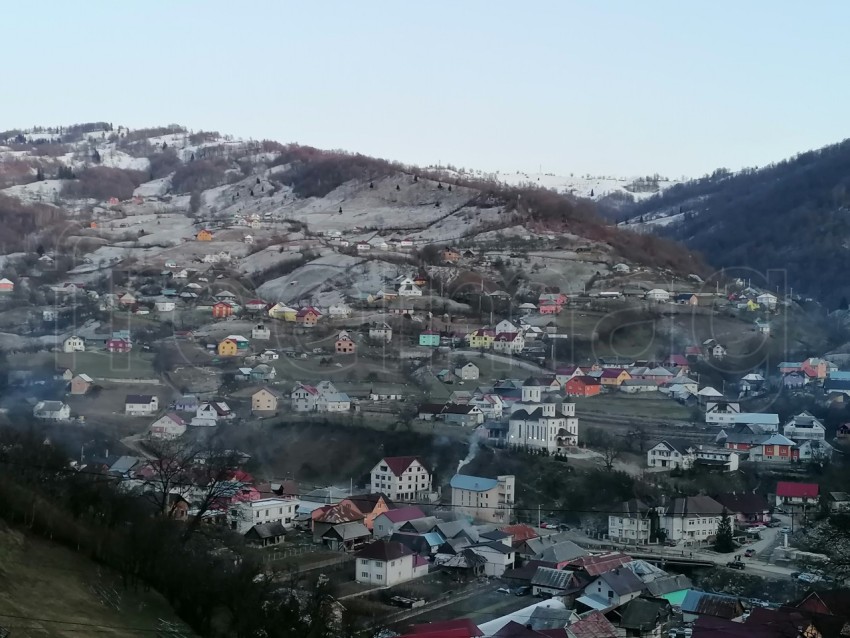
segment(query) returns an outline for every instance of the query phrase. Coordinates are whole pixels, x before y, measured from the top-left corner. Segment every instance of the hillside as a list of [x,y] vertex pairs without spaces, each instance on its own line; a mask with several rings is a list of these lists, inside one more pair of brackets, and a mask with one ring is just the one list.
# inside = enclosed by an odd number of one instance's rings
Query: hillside
[[767,287],[784,286],[783,277],[794,291],[823,301],[831,307],[843,306],[850,297],[850,283],[846,278],[843,265],[850,253],[850,139],[841,143],[806,153],[760,169],[748,169],[734,174],[722,169],[705,178],[673,186],[656,196],[632,206],[622,227],[653,233],[680,241],[702,254],[712,266],[727,269],[742,269],[742,276]]
[[[267,141],[239,140],[213,132],[192,132],[177,126],[130,130],[104,123],[0,133],[0,218],[6,223],[3,252],[26,255],[14,268],[33,267],[33,251],[71,258],[69,276],[83,283],[103,276],[115,267],[142,263],[156,268],[174,258],[210,263],[225,262],[248,286],[278,301],[327,304],[362,293],[373,293],[411,266],[424,266],[441,279],[453,297],[471,272],[477,273],[482,288],[532,295],[544,287],[576,291],[611,273],[614,264],[627,263],[649,283],[706,272],[699,260],[675,243],[618,228],[598,216],[594,204],[581,196],[635,195],[638,200],[670,183],[653,179],[625,181],[585,176],[577,180],[521,174],[494,176],[445,168],[423,169],[359,155]],[[425,250],[432,245],[470,249],[482,259],[450,272],[439,272],[438,252]],[[521,256],[525,267],[496,272],[486,264],[511,261]],[[216,235],[211,243],[193,241],[203,227]]]
[[120,636],[139,635],[186,637],[195,635],[182,624],[161,596],[151,591],[124,589],[119,576],[74,552],[40,539],[29,537],[8,528],[0,520],[0,628],[10,629],[10,636],[25,638],[30,637],[69,638],[84,635]]

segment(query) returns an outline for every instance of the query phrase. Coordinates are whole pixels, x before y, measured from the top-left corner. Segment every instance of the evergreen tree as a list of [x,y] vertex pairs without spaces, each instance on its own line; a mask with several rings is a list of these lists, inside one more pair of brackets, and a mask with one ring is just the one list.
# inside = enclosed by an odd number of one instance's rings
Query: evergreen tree
[[735,545],[733,535],[731,521],[725,506],[722,511],[721,518],[718,524],[715,540],[714,549],[719,553],[729,553],[735,550]]
[[338,212],[340,214],[342,214],[343,211],[341,206],[340,205]]
[[37,169],[36,180],[39,181],[44,181],[45,178],[43,170],[40,166]]
[[438,187],[436,187],[440,190],[444,189],[443,188],[442,184],[440,183],[438,183]]
[[448,191],[451,192],[452,190],[452,186],[450,185],[448,185]]
[[94,149],[93,153],[92,154],[92,161],[96,163],[100,163],[101,161],[101,157],[97,149]]
[[256,183],[258,186],[261,182],[260,178],[258,176],[256,179]]
[[418,175],[414,175],[414,181],[415,183],[418,182]]
[[164,141],[163,140],[162,149],[162,150],[166,150],[168,147],[167,143]]
[[373,182],[370,181],[369,188],[372,189],[374,188],[374,186]]
[[592,188],[590,195],[590,197],[594,197],[594,191]]
[[400,191],[400,187],[397,183],[396,188],[397,189],[395,190]]

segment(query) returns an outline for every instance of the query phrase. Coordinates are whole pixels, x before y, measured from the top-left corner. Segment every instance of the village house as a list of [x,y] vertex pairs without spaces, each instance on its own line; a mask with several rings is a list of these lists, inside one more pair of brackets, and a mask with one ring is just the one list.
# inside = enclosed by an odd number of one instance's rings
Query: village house
[[[316,410],[319,412],[329,412],[342,413],[351,411],[351,400],[348,394],[336,390],[330,382],[323,382],[319,386],[319,397],[316,404]],[[325,383],[329,386],[327,389],[321,386]]]
[[231,504],[228,513],[228,521],[230,529],[244,535],[256,525],[272,523],[280,523],[286,530],[294,528],[294,521],[299,501],[295,499],[287,499],[272,497],[239,502]]
[[197,241],[210,241],[214,238],[212,232],[206,229],[202,229],[197,233],[196,238]]
[[736,402],[722,401],[711,401],[706,403],[705,421],[707,424],[720,425],[736,424],[741,413],[740,403]]
[[151,438],[163,440],[172,440],[178,438],[184,434],[187,428],[185,421],[180,417],[173,413],[167,413],[152,423],[149,429]]
[[811,440],[824,441],[826,437],[826,428],[820,420],[814,417],[811,413],[805,411],[793,417],[783,426],[783,435],[788,438],[799,444],[806,440]]
[[331,305],[328,309],[328,316],[333,319],[347,318],[351,316],[352,312],[351,308],[347,304],[339,303],[340,304]]
[[194,416],[191,421],[191,426],[202,427],[213,427],[217,426],[220,420],[230,420],[234,418],[234,414],[226,402],[218,401],[211,401],[199,404]]
[[694,447],[688,444],[664,440],[653,446],[647,452],[647,466],[651,468],[680,469],[689,469],[692,464],[692,456]]
[[279,302],[274,305],[267,311],[270,318],[281,320],[293,323],[296,321],[298,310],[283,303]]
[[217,350],[218,356],[228,356],[226,357],[236,356],[247,351],[249,347],[250,343],[248,339],[239,335],[230,335],[218,343]]
[[441,251],[441,258],[443,262],[453,264],[457,262],[461,259],[461,254],[457,250],[450,248],[446,248]]
[[564,383],[564,391],[567,396],[571,396],[586,397],[595,396],[601,393],[602,386],[600,380],[589,376],[575,376]]
[[319,392],[315,386],[301,383],[297,383],[290,393],[291,409],[295,412],[308,412],[316,410],[319,397]]
[[652,508],[639,499],[634,499],[620,503],[608,517],[608,536],[614,543],[647,544],[652,540]]
[[713,498],[726,509],[728,513],[739,526],[743,526],[759,524],[766,524],[771,522],[771,509],[766,497],[750,492],[742,492],[738,493],[726,493],[717,495]]
[[270,329],[262,323],[260,323],[255,325],[252,329],[251,334],[251,339],[256,340],[270,340]]
[[377,322],[370,325],[369,332],[369,337],[371,340],[380,341],[387,343],[391,343],[393,333],[392,329],[387,323],[381,322]]
[[411,278],[405,276],[399,283],[396,289],[397,295],[400,297],[421,297],[423,294],[422,288]]
[[174,311],[176,307],[176,303],[173,301],[157,301],[154,303],[154,307],[157,312],[169,312]]
[[672,499],[668,504],[660,509],[660,525],[665,531],[667,539],[672,541],[705,542],[713,538],[716,534],[723,508],[718,502],[708,496],[691,496]]
[[425,515],[419,507],[412,505],[388,510],[376,516],[373,522],[373,534],[375,538],[389,538],[396,532],[406,523],[410,521],[425,519]]
[[132,345],[129,340],[121,338],[111,338],[106,341],[105,346],[108,353],[129,353],[132,349]]
[[457,378],[461,380],[475,380],[479,378],[479,367],[470,361],[464,361],[457,364],[454,369],[454,373]]
[[355,555],[355,579],[358,583],[376,586],[389,587],[427,575],[428,571],[428,561],[411,550],[403,544],[397,542],[380,540],[372,543],[358,551]]
[[131,394],[126,396],[125,401],[125,414],[132,416],[149,416],[155,413],[159,408],[158,397],[154,395],[145,395]]
[[476,349],[490,349],[495,338],[495,332],[493,329],[485,328],[474,330],[468,337],[470,347]]
[[62,348],[63,352],[67,353],[80,352],[85,351],[85,340],[78,336],[72,336],[67,338],[63,341]]
[[299,325],[303,327],[311,328],[316,326],[322,314],[315,308],[311,306],[307,306],[298,310],[295,316],[295,322]]
[[504,332],[497,333],[492,343],[493,351],[511,354],[519,354],[525,346],[525,341],[521,332]]
[[283,396],[277,391],[267,387],[262,387],[251,395],[251,411],[253,415],[264,415],[277,413],[279,402]]
[[126,292],[118,298],[119,304],[123,306],[129,306],[136,305],[137,301],[136,297],[129,292]]
[[66,421],[70,419],[70,407],[66,404],[60,401],[38,401],[33,409],[33,416],[37,419],[45,421]]
[[10,293],[14,291],[15,286],[13,282],[7,278],[3,277],[5,278],[0,279],[0,293]]
[[770,310],[774,310],[776,307],[778,302],[778,298],[774,295],[768,292],[766,292],[757,296],[756,301],[760,306],[764,306]]
[[420,333],[418,342],[419,346],[428,347],[440,347],[440,334],[434,330],[427,329]]
[[612,387],[617,388],[626,380],[631,378],[631,376],[627,370],[616,368],[604,368],[601,373],[599,380],[603,387]]
[[509,536],[500,532],[496,532],[497,535],[501,535],[503,539],[477,543],[468,547],[471,551],[485,559],[484,568],[484,574],[493,577],[501,577],[507,569],[514,568],[516,561],[516,552],[511,544]]
[[498,476],[496,479],[457,474],[452,477],[450,482],[451,490],[451,503],[455,511],[480,521],[500,524],[509,523],[513,517],[513,510],[515,499],[515,477],[511,475]]
[[586,597],[592,601],[589,607],[597,609],[617,608],[640,596],[647,586],[630,570],[624,567],[618,567],[600,575],[586,586],[583,591],[584,595],[577,600],[582,603]]
[[229,302],[225,301],[218,301],[212,305],[212,316],[215,318],[226,318],[232,316],[234,313],[234,309],[233,305]]
[[348,355],[351,354],[355,354],[357,346],[347,331],[343,330],[339,334],[335,342],[335,353]]
[[776,489],[776,506],[780,508],[803,508],[817,506],[819,499],[819,486],[815,483],[804,483],[784,481],[778,481]]
[[648,301],[656,303],[665,303],[669,302],[671,297],[669,292],[665,290],[656,288],[657,289],[652,289],[645,293],[644,298]]
[[81,373],[73,377],[70,384],[70,395],[84,395],[90,391],[94,383],[92,378],[89,375]]
[[429,499],[432,491],[432,477],[430,471],[421,458],[410,456],[386,457],[373,467],[370,473],[370,493],[384,493],[394,501],[424,501]]
[[448,424],[458,425],[464,427],[469,427],[481,424],[484,420],[484,416],[480,409],[474,405],[465,404],[447,403],[444,407],[441,413],[442,419]]

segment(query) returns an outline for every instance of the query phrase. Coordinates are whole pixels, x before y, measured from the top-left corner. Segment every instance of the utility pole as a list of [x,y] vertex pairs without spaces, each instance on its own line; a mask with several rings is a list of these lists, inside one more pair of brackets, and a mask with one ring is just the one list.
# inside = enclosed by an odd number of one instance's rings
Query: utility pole
[[538,529],[540,529],[541,521],[541,506],[542,505],[538,504]]

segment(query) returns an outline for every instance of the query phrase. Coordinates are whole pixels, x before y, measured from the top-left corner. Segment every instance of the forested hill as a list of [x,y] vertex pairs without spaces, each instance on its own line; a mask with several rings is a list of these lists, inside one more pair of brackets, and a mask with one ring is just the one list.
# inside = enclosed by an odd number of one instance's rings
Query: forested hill
[[747,169],[735,174],[722,169],[707,177],[671,187],[662,194],[638,204],[629,211],[625,226],[653,232],[679,240],[703,255],[709,263],[718,268],[750,268],[764,273],[772,269],[786,269],[789,285],[802,294],[817,298],[831,307],[837,307],[850,298],[850,280],[847,276],[847,262],[850,257],[850,139],[841,143],[801,154],[791,159],[760,169]]

